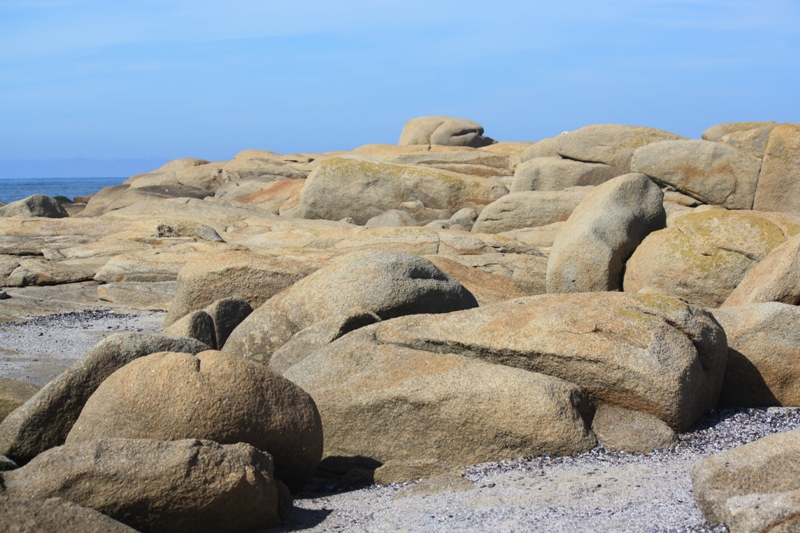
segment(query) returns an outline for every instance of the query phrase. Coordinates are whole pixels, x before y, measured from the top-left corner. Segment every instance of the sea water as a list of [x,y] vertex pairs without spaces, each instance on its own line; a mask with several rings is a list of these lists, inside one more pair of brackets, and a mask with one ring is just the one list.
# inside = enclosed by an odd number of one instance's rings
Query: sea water
[[34,194],[43,194],[50,197],[65,196],[71,200],[76,196],[83,196],[93,194],[108,186],[121,184],[127,177],[94,177],[92,178],[40,178],[0,179],[0,202],[7,203],[29,197]]

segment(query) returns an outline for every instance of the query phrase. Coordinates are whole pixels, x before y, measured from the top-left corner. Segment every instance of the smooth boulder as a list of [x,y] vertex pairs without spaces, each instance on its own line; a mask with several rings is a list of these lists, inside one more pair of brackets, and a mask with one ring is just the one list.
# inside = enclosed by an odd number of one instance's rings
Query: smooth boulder
[[596,186],[616,176],[615,168],[601,163],[588,163],[555,157],[538,157],[525,161],[516,167],[510,191],[514,192],[540,190],[561,190],[575,186]]
[[3,473],[2,478],[6,494],[13,497],[40,500],[57,497],[97,511],[143,532],[236,532],[247,533],[279,525],[278,510],[278,492],[273,475],[273,465],[271,456],[247,444],[222,445],[209,441],[187,440],[168,442],[145,439],[106,439],[65,445],[47,451],[20,469]]
[[666,422],[673,430],[684,431],[717,403],[722,384],[727,357],[725,333],[709,313],[673,298],[651,295],[643,296],[607,292],[546,295],[520,298],[475,309],[438,315],[411,315],[374,325],[377,342],[437,353],[454,353],[557,377],[580,386],[602,402],[650,414]]
[[631,171],[644,173],[659,184],[672,187],[707,204],[721,205],[731,209],[752,209],[761,167],[761,160],[726,143],[701,140],[674,140],[652,143],[639,148],[635,151],[631,163]]
[[588,194],[574,210],[556,237],[547,264],[547,293],[614,291],[622,288],[624,264],[646,236],[666,226],[666,214],[663,207],[663,194],[660,188],[643,174],[627,174],[611,180],[597,187]]
[[383,319],[414,313],[443,313],[477,306],[476,299],[453,278],[443,273],[427,260],[403,253],[380,251],[358,251],[345,255],[272,298],[252,313],[232,332],[224,346],[224,351],[267,364],[272,354],[300,330],[328,317],[345,312],[349,308],[358,307],[375,313]]
[[298,491],[315,471],[322,455],[322,427],[314,401],[300,388],[259,364],[218,351],[206,351],[194,355],[183,353],[157,353],[133,361],[107,378],[90,397],[66,439],[67,444],[109,438],[176,440],[191,438],[210,440],[224,444],[244,442],[271,454],[275,463],[275,476]]
[[560,191],[532,191],[514,192],[502,197],[483,208],[473,226],[471,231],[475,233],[499,233],[517,229],[542,226],[567,220],[574,209],[591,191],[592,187],[576,187]]
[[592,411],[588,395],[580,388],[559,379],[519,369],[496,365],[450,353],[434,353],[383,343],[375,337],[376,324],[348,334],[291,367],[284,375],[312,394],[318,406],[326,432],[325,457],[362,457],[381,462],[404,460],[435,460],[461,465],[527,455],[567,455],[591,449],[597,443],[586,422]]
[[197,353],[211,348],[192,338],[165,336],[141,333],[118,333],[110,336],[97,344],[67,369],[46,385],[0,423],[0,455],[5,455],[21,464],[28,462],[41,452],[63,443],[88,399],[105,379],[118,369],[138,358],[155,352],[170,351],[189,353]]

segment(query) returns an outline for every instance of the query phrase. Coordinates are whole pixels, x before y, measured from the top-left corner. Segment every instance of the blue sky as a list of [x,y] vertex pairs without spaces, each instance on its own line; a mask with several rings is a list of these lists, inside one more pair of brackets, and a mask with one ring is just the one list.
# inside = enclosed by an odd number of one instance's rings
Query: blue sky
[[141,172],[176,156],[223,160],[248,147],[283,152],[346,150],[367,143],[396,143],[405,120],[418,116],[444,114],[476,120],[497,140],[533,141],[592,123],[617,123],[652,126],[692,137],[718,122],[757,120],[800,122],[800,0],[689,0],[527,1],[377,1],[136,0],[1,0],[0,5],[0,170],[0,177],[28,172],[97,175]]

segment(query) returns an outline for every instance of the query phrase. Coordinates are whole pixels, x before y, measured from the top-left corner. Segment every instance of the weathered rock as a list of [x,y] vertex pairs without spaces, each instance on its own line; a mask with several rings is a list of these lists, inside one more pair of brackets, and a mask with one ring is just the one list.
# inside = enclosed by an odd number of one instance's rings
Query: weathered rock
[[719,404],[752,407],[777,405],[788,406],[800,406],[800,308],[793,305],[771,302],[728,307],[712,310],[713,315],[724,329],[728,340],[729,356]]
[[625,262],[649,233],[666,226],[666,214],[663,208],[663,194],[660,188],[643,174],[626,174],[602,184],[589,193],[574,210],[556,237],[547,264],[547,293],[612,291],[621,289]]
[[218,345],[216,340],[214,322],[211,316],[203,310],[191,312],[162,330],[162,334],[171,336],[188,337],[196,339],[206,345],[213,349],[217,349]]
[[0,495],[0,531],[7,533],[55,533],[70,532],[93,533],[137,533],[137,531],[101,513],[58,498],[54,498],[43,500],[34,500],[15,498],[10,498]]
[[244,442],[269,453],[275,461],[275,476],[295,490],[301,489],[316,469],[322,455],[322,427],[314,401],[300,388],[261,365],[219,351],[207,351],[194,355],[183,353],[157,353],[133,361],[107,378],[90,397],[66,439],[66,444],[108,438],[178,440],[188,438],[206,439],[225,444]]
[[417,221],[409,213],[403,210],[392,209],[371,218],[364,225],[369,228],[378,227],[394,227],[417,226]]
[[790,236],[800,233],[800,217],[776,213],[763,213],[755,211],[729,211],[719,208],[698,210],[675,218],[672,226],[652,233],[646,237],[627,262],[623,286],[626,292],[653,291],[675,295],[690,302],[709,307],[717,307],[725,301],[751,268]]
[[439,270],[427,260],[401,253],[374,251],[363,251],[347,254],[270,299],[245,319],[231,334],[224,346],[224,351],[267,364],[273,352],[287,342],[297,332],[323,319],[343,312],[352,307],[359,307],[375,313],[383,319],[414,313],[441,313],[478,306],[475,298],[454,279]]
[[752,209],[762,162],[757,158],[725,143],[700,140],[674,140],[651,143],[636,150],[631,161],[631,170],[645,174],[660,184],[670,186],[707,204],[721,205],[733,209]]
[[443,230],[427,227],[405,227],[403,228],[370,228],[360,232],[355,236],[341,241],[334,246],[332,250],[343,253],[350,251],[372,249],[405,253],[416,255],[431,255],[435,254],[451,256],[480,254],[485,253],[538,253],[534,248],[512,239],[491,234],[468,233],[463,231]]
[[385,485],[393,483],[403,483],[438,476],[447,475],[460,476],[463,472],[463,468],[459,468],[445,462],[431,459],[424,459],[420,460],[412,460],[402,461],[392,460],[388,461],[375,470],[374,475],[374,483],[381,485]]
[[322,265],[311,259],[303,259],[290,256],[265,255],[246,252],[227,252],[216,254],[208,254],[188,262],[179,272],[177,291],[175,298],[164,321],[164,326],[167,327],[190,312],[202,309],[216,301],[224,298],[237,297],[243,298],[254,308],[259,306],[268,299],[318,269]]
[[207,190],[189,186],[179,185],[153,185],[134,187],[126,184],[104,188],[92,197],[84,210],[80,213],[79,217],[95,217],[105,213],[125,208],[139,202],[151,200],[161,200],[173,198],[191,198],[202,199],[214,194]]
[[20,406],[38,391],[41,388],[32,384],[4,377],[0,377],[0,421],[6,418],[6,416]]
[[107,439],[98,441],[64,445],[45,452],[22,468],[2,474],[7,494],[13,497],[40,500],[57,497],[100,512],[141,531],[183,532],[187,531],[208,532],[228,531],[245,533],[279,525],[277,494],[271,456],[247,444],[222,445],[208,441],[188,440],[166,442],[144,439]]
[[564,225],[566,221],[560,221],[547,225],[531,228],[523,228],[500,233],[499,235],[517,240],[521,242],[532,246],[538,249],[550,249],[554,243],[558,233]]
[[183,166],[162,167],[149,173],[136,175],[128,179],[123,183],[130,186],[130,190],[147,187],[158,187],[162,188],[179,187],[204,191],[209,195],[213,195],[214,191],[224,182],[222,171],[225,163],[217,162],[194,164]]
[[105,257],[92,257],[88,258],[72,259],[54,261],[38,258],[22,258],[18,260],[18,265],[8,276],[5,280],[0,280],[0,285],[11,287],[17,287],[51,285],[56,285],[91,280],[107,261]]
[[119,333],[108,337],[96,345],[64,372],[52,380],[0,423],[0,454],[5,455],[21,464],[28,462],[41,452],[63,443],[87,400],[104,380],[119,368],[138,358],[152,353],[166,351],[197,353],[210,348],[194,339],[138,333]]
[[660,449],[669,448],[677,444],[677,437],[674,431],[660,419],[640,411],[635,411],[605,404],[598,405],[592,423],[592,428],[600,443],[608,450],[646,453]]
[[170,306],[176,294],[177,288],[177,282],[169,282],[140,283],[132,282],[110,283],[97,286],[97,299],[124,305],[131,308],[167,310]]
[[594,188],[590,187],[576,187],[561,191],[532,191],[511,193],[486,206],[481,212],[471,231],[478,233],[499,233],[522,228],[542,226],[567,219],[575,208],[589,193]]
[[751,494],[764,494],[786,492],[800,489],[800,463],[797,459],[797,451],[800,446],[800,429],[765,437],[759,440],[704,459],[695,464],[692,469],[692,486],[698,506],[707,520],[714,525],[721,523],[730,524],[732,516],[727,505],[731,498]]
[[766,150],[754,202],[753,209],[764,211],[800,212],[800,124],[780,124],[772,130]]
[[616,176],[615,169],[609,165],[594,163],[587,163],[555,157],[537,157],[526,161],[517,166],[514,173],[514,178],[510,190],[511,192],[530,191],[538,190],[543,191],[556,191],[576,186],[593,186],[601,184]]
[[458,146],[468,146],[476,148],[492,144],[497,141],[483,135],[484,131],[483,127],[471,120],[454,118],[445,116],[429,116],[412,119],[406,123],[400,136],[399,145],[435,145]]
[[588,396],[578,387],[555,378],[447,353],[431,353],[375,341],[375,328],[388,321],[350,333],[291,367],[284,375],[310,393],[319,407],[325,431],[325,456],[363,457],[378,461],[431,459],[461,465],[525,455],[564,455],[591,449],[596,441],[583,418],[592,415]]
[[419,200],[428,208],[448,210],[451,214],[469,202],[484,206],[507,193],[506,187],[495,180],[475,177],[423,166],[401,165],[363,156],[346,156],[332,158],[322,162],[309,177],[300,194],[297,208],[281,214],[298,218],[337,220],[350,216],[358,224],[365,224],[367,220],[390,209],[397,209],[404,202]]
[[[473,294],[480,306],[486,305],[509,299],[527,295],[511,278],[515,275],[513,270],[505,275],[489,272],[477,267],[468,266],[451,258],[432,255],[424,256],[441,270],[459,281],[463,287]],[[462,256],[468,260],[480,256]]]
[[685,430],[704,413],[716,405],[722,383],[727,355],[725,333],[709,313],[672,298],[655,296],[638,296],[610,292],[548,295],[521,298],[470,310],[438,315],[406,316],[374,325],[376,340],[382,345],[390,344],[438,353],[455,353],[554,376],[579,385],[603,402],[651,414],[678,431]]
[[448,220],[437,220],[426,224],[426,227],[430,227],[442,229],[456,229],[456,225],[466,231],[470,231],[478,217],[477,212],[471,208],[463,208],[456,212]]
[[102,283],[119,282],[153,282],[176,281],[181,268],[187,263],[196,259],[202,254],[235,251],[232,246],[220,243],[192,242],[178,244],[171,246],[160,246],[143,250],[117,255],[108,260],[97,272],[94,279]]
[[35,194],[27,198],[9,203],[0,207],[0,217],[20,216],[29,217],[64,218],[69,216],[66,210],[53,198],[39,194]]
[[741,131],[732,132],[723,136],[719,140],[746,152],[760,159],[764,157],[771,132],[778,123],[768,123],[768,124]]
[[630,162],[636,149],[642,146],[655,142],[669,140],[679,140],[683,137],[668,132],[651,128],[610,124],[587,126],[574,131],[566,132],[555,138],[556,148],[559,155],[566,158],[586,162],[601,163],[615,167],[615,175],[621,175],[631,172]]
[[413,165],[423,165],[450,171],[487,178],[495,176],[512,176],[515,159],[509,155],[491,153],[481,150],[460,150],[447,152],[422,152],[400,155],[392,159],[393,163]]
[[521,153],[520,158],[520,162],[525,162],[534,158],[547,157],[560,157],[557,148],[557,138],[546,138],[537,142]]
[[0,472],[7,471],[15,469],[19,467],[14,461],[3,455],[0,455]]
[[[536,254],[508,253],[500,252],[475,255],[447,256],[450,260],[470,268],[479,270],[494,276],[499,276],[507,279],[525,295],[534,295],[546,293],[546,279],[547,257],[540,253]],[[428,256],[433,261],[434,259]]]
[[709,141],[721,141],[723,137],[740,132],[762,127],[773,127],[778,124],[774,122],[735,122],[733,123],[723,123],[710,127],[701,134],[702,139]]
[[289,202],[297,199],[305,183],[305,179],[285,179],[265,181],[261,179],[250,179],[230,183],[218,189],[215,195],[223,200],[255,205],[271,213],[279,214],[282,207]]
[[751,268],[727,299],[721,306],[735,306],[752,303],[771,302],[780,302],[793,305],[800,303],[800,235],[796,235],[774,249],[765,257]]
[[381,321],[380,317],[376,314],[362,308],[354,307],[348,309],[341,313],[325,318],[298,332],[287,342],[277,350],[273,354],[269,361],[269,369],[280,374],[312,353],[350,332],[360,328]]

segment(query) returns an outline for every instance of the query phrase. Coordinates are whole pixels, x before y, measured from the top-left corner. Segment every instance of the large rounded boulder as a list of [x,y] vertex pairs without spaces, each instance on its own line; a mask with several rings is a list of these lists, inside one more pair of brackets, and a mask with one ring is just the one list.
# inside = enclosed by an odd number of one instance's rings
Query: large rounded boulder
[[224,346],[224,351],[268,364],[271,354],[288,341],[299,331],[325,318],[346,312],[350,308],[356,307],[375,313],[382,319],[417,313],[442,313],[476,307],[478,302],[458,281],[437,268],[428,260],[403,253],[382,251],[357,251],[345,255],[272,298],[252,313],[232,332]]
[[300,489],[316,469],[322,453],[322,428],[315,402],[300,388],[261,365],[219,351],[205,351],[196,355],[164,352],[142,358],[127,365],[107,378],[90,398],[67,438],[67,443],[109,438],[148,438],[162,440],[177,440],[187,438],[207,439],[226,444],[245,442],[271,454],[276,462],[276,476],[294,489]]
[[405,125],[400,135],[399,145],[428,145],[467,146],[475,148],[489,145],[497,142],[492,139],[483,135],[484,131],[483,127],[474,121],[444,116],[427,116],[409,120]]

